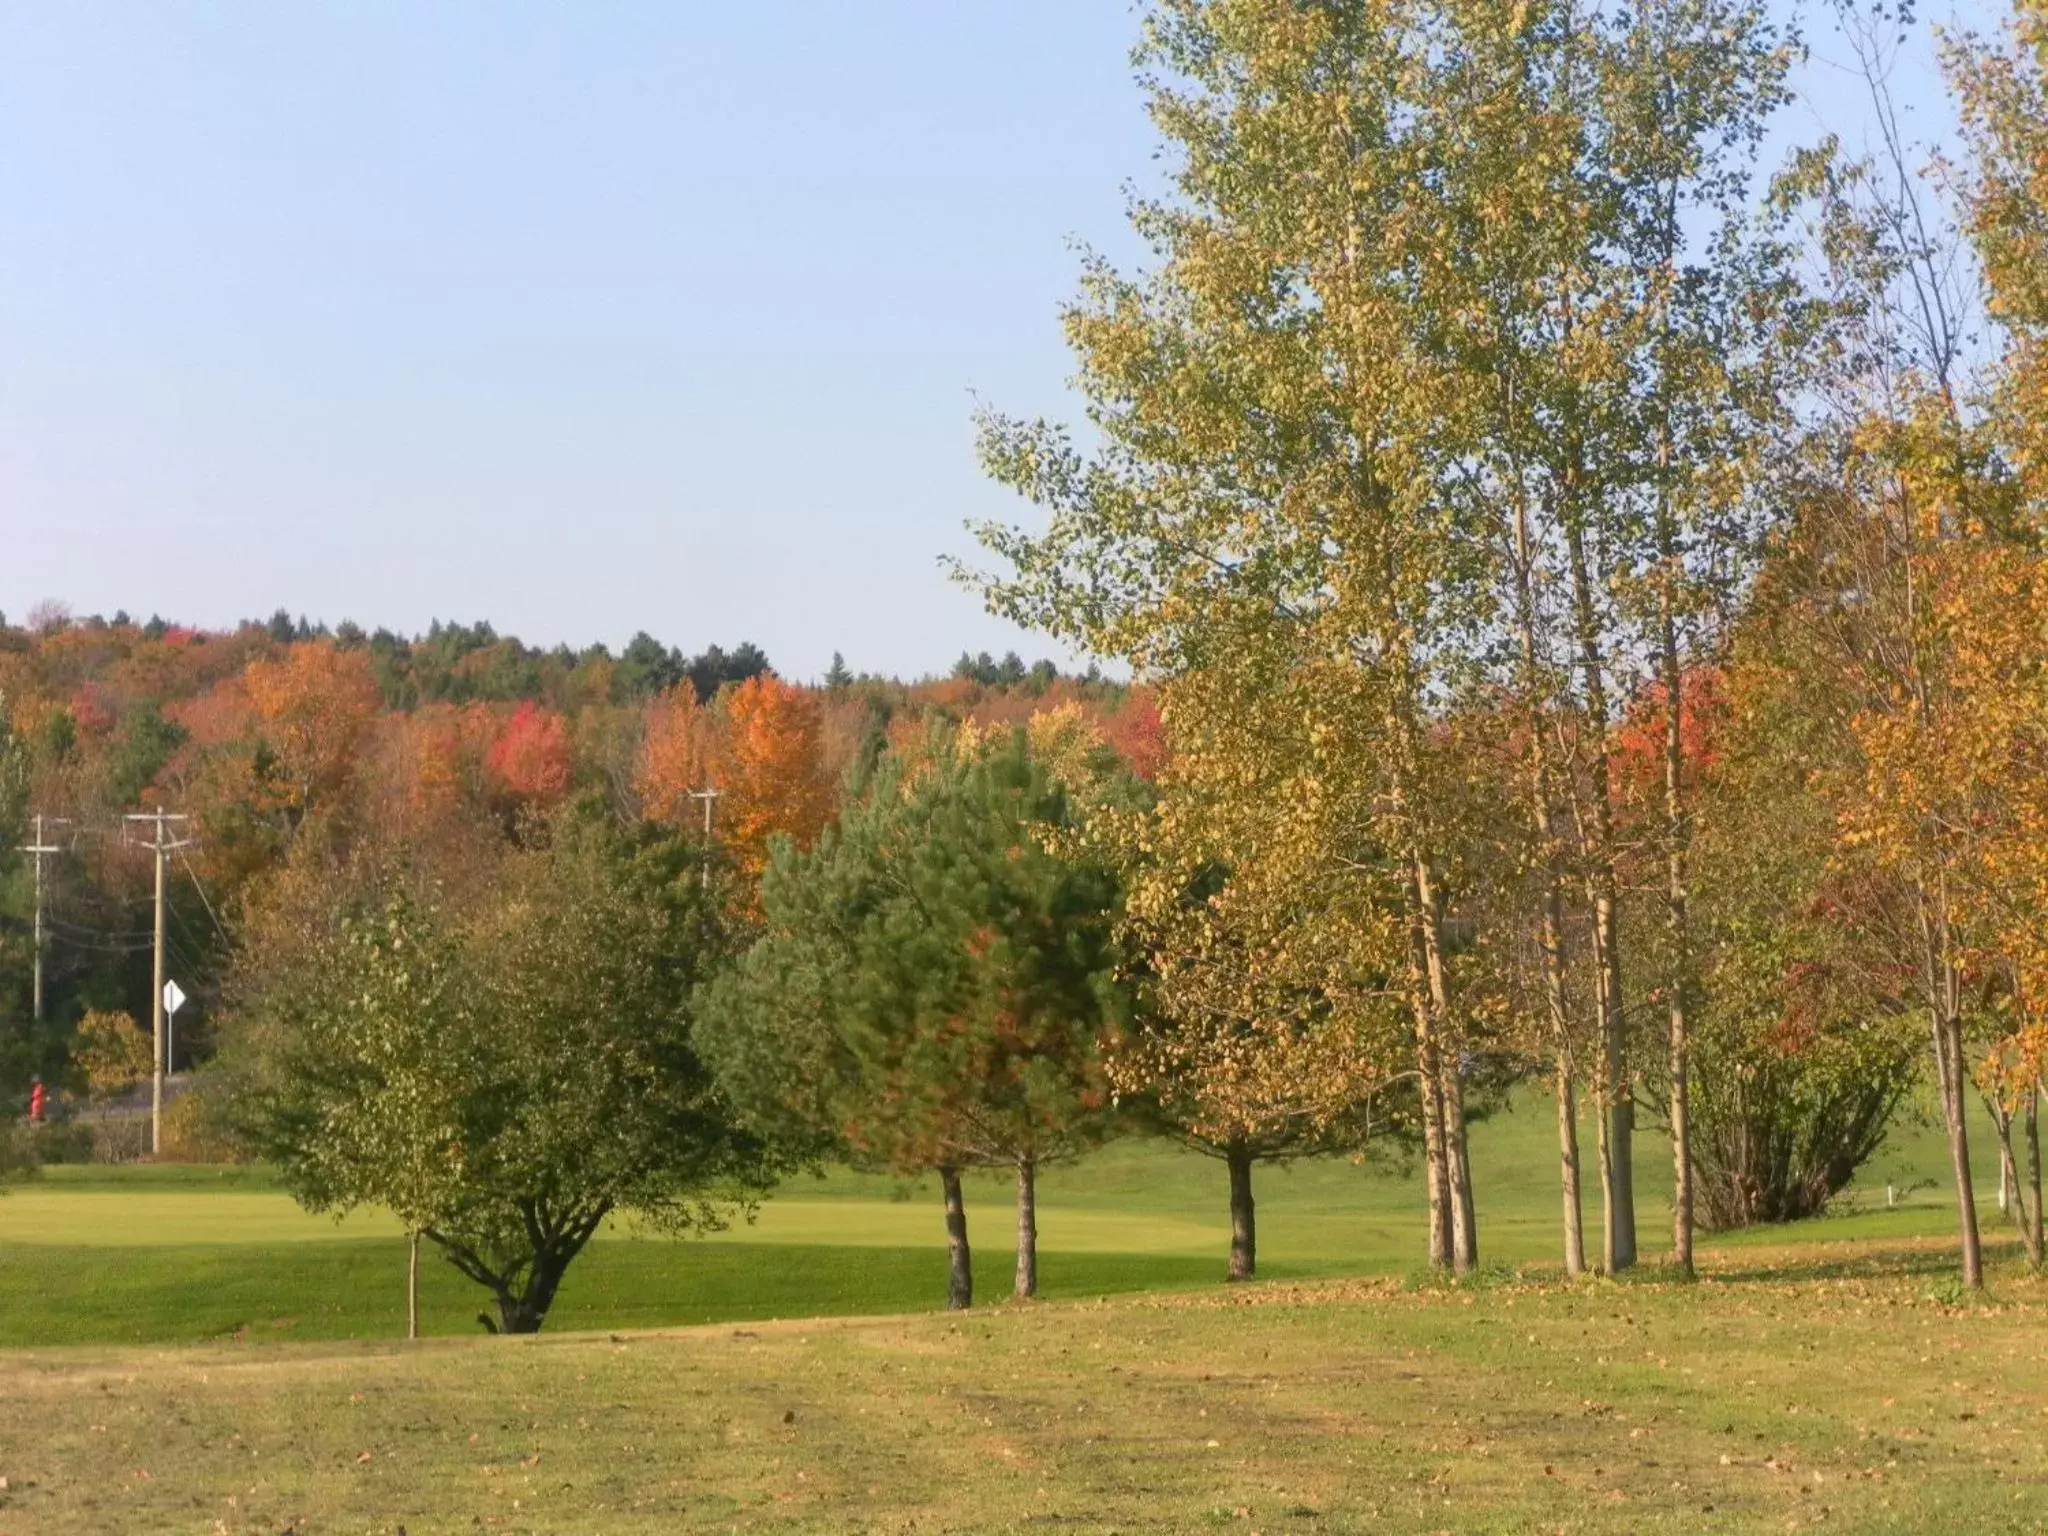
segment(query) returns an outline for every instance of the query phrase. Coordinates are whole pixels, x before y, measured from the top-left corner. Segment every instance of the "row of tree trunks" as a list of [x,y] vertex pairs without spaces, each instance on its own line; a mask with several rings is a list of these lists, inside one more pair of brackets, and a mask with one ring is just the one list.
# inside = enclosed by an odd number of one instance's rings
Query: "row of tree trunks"
[[[972,1263],[960,1167],[944,1165],[938,1169],[942,1187],[949,1258],[948,1310],[966,1310],[973,1305]],[[1020,1299],[1035,1297],[1037,1290],[1037,1236],[1035,1190],[1036,1160],[1028,1156],[1016,1159],[1017,1196],[1016,1200],[1017,1242],[1013,1297]]]
[[1995,1094],[1985,1100],[2000,1144],[2002,1204],[2020,1231],[2030,1265],[2038,1271],[2044,1263],[2041,1154],[2039,1131],[2039,1091],[2029,1092],[2018,1116],[2023,1134],[2027,1165],[2023,1179],[2013,1144],[2014,1115]]
[[1469,1274],[1478,1264],[1478,1242],[1462,1089],[1462,1054],[1457,1039],[1448,1031],[1449,1004],[1443,952],[1441,904],[1428,860],[1419,852],[1412,856],[1410,878],[1412,952],[1411,985],[1429,1200],[1429,1263],[1457,1274]]

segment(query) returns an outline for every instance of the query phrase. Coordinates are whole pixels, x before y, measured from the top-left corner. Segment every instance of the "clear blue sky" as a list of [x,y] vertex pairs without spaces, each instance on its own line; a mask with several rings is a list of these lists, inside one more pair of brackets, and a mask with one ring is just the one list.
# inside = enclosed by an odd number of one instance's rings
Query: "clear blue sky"
[[[687,648],[753,639],[790,675],[816,675],[836,648],[859,670],[942,671],[962,648],[1050,650],[988,617],[939,573],[936,556],[970,549],[962,519],[1017,510],[976,473],[969,420],[974,392],[1012,410],[1072,413],[1055,310],[1074,285],[1076,235],[1123,254],[1121,183],[1146,172],[1152,144],[1125,62],[1137,22],[1126,0],[669,0],[665,3],[131,3],[54,0],[0,7],[0,609],[17,618],[39,599],[217,625],[276,609],[411,630],[434,618],[483,618],[536,643],[621,642],[640,627]],[[1858,127],[1856,101],[1820,66],[1793,128]],[[1963,0],[1964,19],[1992,20],[1993,0]]]

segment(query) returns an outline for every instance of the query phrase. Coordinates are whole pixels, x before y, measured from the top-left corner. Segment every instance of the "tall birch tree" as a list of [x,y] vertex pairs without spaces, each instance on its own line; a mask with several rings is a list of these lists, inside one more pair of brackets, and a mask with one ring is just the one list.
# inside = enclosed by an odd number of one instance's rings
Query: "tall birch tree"
[[[1156,258],[1150,272],[1127,276],[1096,259],[1066,320],[1095,444],[1084,451],[1061,426],[989,416],[982,455],[991,473],[1046,509],[1045,528],[979,530],[1010,569],[985,587],[995,608],[1160,677],[1208,672],[1244,690],[1286,689],[1299,727],[1334,762],[1377,857],[1358,879],[1377,898],[1354,936],[1374,974],[1396,975],[1412,1038],[1430,1196],[1429,1260],[1463,1270],[1477,1263],[1477,1226],[1461,1104],[1466,1022],[1458,1016],[1438,787],[1426,775],[1432,721],[1483,617],[1486,553],[1460,505],[1438,494],[1448,459],[1446,392],[1429,284],[1447,232],[1434,186],[1466,123],[1456,109],[1461,38],[1505,26],[1499,5],[1295,4],[1271,0],[1159,0],[1148,9],[1139,60],[1152,115],[1171,153],[1170,189],[1133,205],[1133,224]],[[1282,841],[1304,811],[1300,801],[1267,806]],[[1301,822],[1299,836],[1314,839],[1330,823]]]
[[[1343,6],[1259,0],[1157,0],[1140,54],[1154,117],[1173,156],[1170,191],[1133,209],[1156,265],[1132,278],[1095,261],[1067,320],[1096,446],[1085,452],[1055,426],[990,419],[983,444],[991,471],[1050,511],[1044,531],[982,530],[1013,570],[988,589],[1004,611],[1166,676],[1205,669],[1293,692],[1306,731],[1343,731],[1376,842],[1396,855],[1425,1143],[1451,1262],[1471,1262],[1475,1240],[1457,1066],[1470,1045],[1448,933],[1460,892],[1448,878],[1458,785],[1424,771],[1449,700],[1483,680],[1523,701],[1523,795],[1544,880],[1540,950],[1557,1041],[1567,1041],[1563,900],[1576,885],[1590,913],[1606,1269],[1634,1262],[1633,1119],[1622,923],[1622,847],[1608,757],[1628,691],[1654,673],[1675,700],[1700,589],[1729,575],[1726,518],[1743,482],[1725,471],[1733,428],[1773,401],[1767,380],[1748,377],[1786,293],[1773,257],[1742,234],[1749,156],[1781,89],[1787,49],[1754,6],[1731,0],[1671,0],[1611,14],[1579,1],[1388,0]],[[1672,1113],[1685,1185],[1685,893],[1682,741],[1673,735],[1663,819]],[[1559,1132],[1568,1187],[1578,1164],[1566,1079]],[[1681,1198],[1680,1255],[1691,1247]]]

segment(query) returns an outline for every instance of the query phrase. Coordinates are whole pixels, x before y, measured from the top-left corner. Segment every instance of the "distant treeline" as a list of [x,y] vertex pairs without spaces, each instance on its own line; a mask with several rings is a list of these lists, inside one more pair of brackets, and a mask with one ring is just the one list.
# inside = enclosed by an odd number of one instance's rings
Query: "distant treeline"
[[[418,636],[276,614],[219,631],[123,613],[79,618],[49,607],[0,628],[0,1107],[23,1099],[31,1076],[72,1085],[77,1024],[92,1011],[148,1017],[150,860],[122,838],[124,814],[158,804],[185,817],[195,845],[172,866],[170,967],[195,1000],[179,1036],[179,1068],[204,1060],[225,957],[242,901],[311,836],[345,847],[450,836],[452,826],[480,821],[510,830],[522,816],[577,796],[599,796],[621,820],[699,820],[690,790],[716,785],[720,839],[741,864],[756,864],[778,831],[809,831],[834,813],[840,779],[863,756],[920,735],[930,719],[1010,724],[1067,703],[1083,710],[1142,772],[1155,772],[1162,748],[1147,692],[1010,658],[966,658],[952,676],[909,680],[852,672],[839,657],[818,686],[780,679],[757,644],[710,645],[691,655],[642,631],[623,647],[534,647],[485,623],[436,622]],[[45,859],[45,1019],[30,1018],[34,868],[20,853],[39,813],[59,853]]]

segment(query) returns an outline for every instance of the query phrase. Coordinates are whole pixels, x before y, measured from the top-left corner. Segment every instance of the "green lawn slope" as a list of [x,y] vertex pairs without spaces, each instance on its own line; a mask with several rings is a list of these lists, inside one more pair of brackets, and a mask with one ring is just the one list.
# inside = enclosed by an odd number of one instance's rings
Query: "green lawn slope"
[[[193,1341],[228,1336],[262,1341],[389,1337],[403,1330],[404,1239],[387,1215],[361,1211],[342,1221],[304,1214],[263,1168],[55,1167],[0,1200],[0,1347]],[[943,1239],[936,1182],[840,1171],[792,1180],[749,1222],[708,1238],[673,1241],[614,1226],[573,1267],[548,1325],[552,1329],[631,1327],[921,1310],[943,1297]],[[1041,1283],[1051,1298],[1208,1286],[1220,1278],[1227,1238],[1221,1165],[1160,1141],[1130,1138],[1045,1172],[1040,1185]],[[1260,1273],[1277,1278],[1407,1275],[1420,1261],[1422,1197],[1416,1168],[1397,1159],[1316,1159],[1259,1171]],[[1547,1101],[1528,1096],[1473,1128],[1483,1259],[1493,1268],[1539,1270],[1559,1264],[1554,1122]],[[1909,1118],[1830,1218],[1794,1229],[1761,1229],[1711,1238],[1707,1262],[1748,1245],[1811,1241],[1939,1239],[1951,1230],[1939,1136]],[[992,1302],[1007,1293],[1013,1254],[1009,1178],[994,1170],[969,1180],[978,1296]],[[430,1256],[423,1265],[423,1313],[429,1333],[475,1332],[484,1294]],[[1637,1163],[1644,1254],[1653,1264],[1668,1240],[1668,1149],[1659,1135],[1641,1136]],[[1995,1165],[1987,1130],[1977,1145],[1986,1224],[1995,1227]],[[1887,1178],[1906,1192],[1896,1210],[1883,1206]],[[1588,1235],[1597,1230],[1597,1187],[1587,1200]]]

